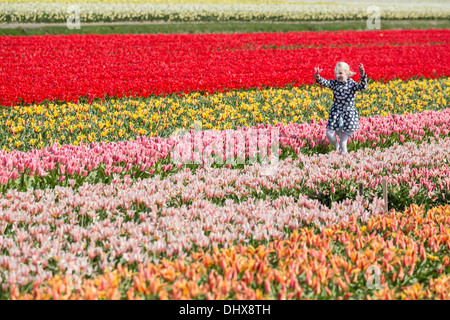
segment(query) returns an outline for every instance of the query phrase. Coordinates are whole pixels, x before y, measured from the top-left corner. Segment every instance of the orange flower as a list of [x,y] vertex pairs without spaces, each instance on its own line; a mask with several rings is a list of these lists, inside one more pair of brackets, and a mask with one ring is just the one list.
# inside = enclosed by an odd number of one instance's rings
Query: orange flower
[[341,279],[340,277],[336,279],[336,283],[342,290],[344,292],[347,290],[348,286],[342,279],[342,277]]
[[414,285],[407,287],[403,289],[404,295],[401,294],[401,297],[409,300],[410,299],[416,300],[418,299],[422,299],[426,297],[426,294],[424,290],[423,289],[423,284],[415,283]]
[[264,288],[266,293],[269,294],[271,293],[271,286],[270,281],[266,278],[264,281]]
[[404,277],[404,271],[402,266],[401,266],[399,271],[398,273],[398,277],[400,281],[402,281]]

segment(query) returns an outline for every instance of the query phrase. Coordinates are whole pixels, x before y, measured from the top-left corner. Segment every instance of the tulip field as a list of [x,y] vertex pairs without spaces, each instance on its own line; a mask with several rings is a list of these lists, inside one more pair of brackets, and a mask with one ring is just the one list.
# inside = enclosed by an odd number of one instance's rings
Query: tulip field
[[376,4],[380,9],[381,19],[448,19],[450,9],[445,0],[428,0],[424,1],[402,0],[392,2],[364,0],[340,2],[331,0],[313,1],[277,0],[161,0],[15,0],[0,0],[0,23],[6,22],[13,23],[42,22],[67,22],[67,4],[80,6],[80,22],[159,21],[179,22],[184,21],[276,21],[318,21],[357,20],[367,18],[367,7]]
[[[0,299],[210,299],[214,300],[241,299],[450,299],[450,29],[398,30],[179,35],[92,35],[0,36],[0,131]],[[359,128],[348,141],[348,153],[340,155],[325,137],[326,125],[333,98],[332,91],[313,82],[313,69],[320,65],[325,79],[334,79],[334,67],[338,61],[346,61],[354,72],[362,62],[368,77],[367,90],[356,93],[356,107],[361,120]],[[383,181],[387,184],[388,203],[383,195]],[[360,74],[352,78],[359,83]]]

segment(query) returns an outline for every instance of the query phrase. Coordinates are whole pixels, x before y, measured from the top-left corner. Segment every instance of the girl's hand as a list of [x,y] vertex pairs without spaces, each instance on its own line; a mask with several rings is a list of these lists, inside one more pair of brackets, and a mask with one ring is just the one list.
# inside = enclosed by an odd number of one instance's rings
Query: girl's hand
[[315,74],[312,76],[317,80],[319,80],[320,75],[318,74],[324,69],[321,69],[317,67],[315,67]]
[[359,70],[361,75],[364,75],[365,73],[365,71],[362,62],[359,66]]

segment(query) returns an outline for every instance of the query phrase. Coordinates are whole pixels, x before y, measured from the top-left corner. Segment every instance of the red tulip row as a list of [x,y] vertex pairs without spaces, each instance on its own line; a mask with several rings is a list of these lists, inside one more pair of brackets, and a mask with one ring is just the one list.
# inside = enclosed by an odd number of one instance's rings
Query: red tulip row
[[257,49],[275,47],[287,48],[304,46],[315,47],[333,47],[346,45],[359,46],[380,45],[405,44],[414,45],[432,43],[449,44],[450,32],[447,28],[442,30],[408,30],[364,31],[338,31],[310,32],[268,33],[253,33],[234,35],[213,34],[189,36],[189,41],[203,43],[204,47],[211,50],[226,49]]
[[[7,106],[51,100],[79,101],[79,97],[86,97],[91,101],[95,98],[131,96],[146,96],[178,92],[197,91],[213,92],[228,89],[268,86],[273,87],[282,87],[288,84],[299,85],[313,83],[312,75],[315,65],[324,68],[323,77],[334,78],[334,65],[340,61],[345,61],[356,71],[358,63],[363,63],[371,80],[407,79],[416,76],[430,78],[450,75],[450,65],[441,62],[450,60],[450,46],[446,39],[447,31],[429,30],[427,32],[382,32],[390,39],[384,42],[374,38],[374,32],[312,33],[220,35],[107,35],[20,37],[0,37],[0,68],[2,75],[0,79],[0,105]],[[326,45],[328,35],[331,39],[327,46],[316,48],[301,47],[289,50],[265,49],[264,46],[300,46],[304,44]],[[384,46],[354,46],[360,39],[362,44],[384,44]],[[390,45],[394,41],[405,44],[401,46]],[[338,46],[347,43],[353,46]]]
[[150,34],[142,35],[74,35],[14,37],[10,36],[0,37],[0,43],[2,47],[10,46],[15,47],[21,47],[25,52],[27,48],[43,49],[50,42],[58,46],[61,51],[70,51],[76,48],[75,42],[82,38],[86,41],[93,42],[99,46],[91,48],[95,52],[100,52],[105,49],[124,50],[130,46],[135,48],[149,46],[154,51],[165,51],[169,50],[176,51],[194,48],[201,51],[214,51],[228,49],[256,49],[273,46],[280,47],[305,46],[328,46],[332,47],[344,45],[364,46],[371,45],[388,45],[395,44],[412,45],[434,43],[449,44],[450,29],[432,29],[430,30],[413,30],[335,31],[312,32],[262,33],[227,34],[160,34],[154,35]]

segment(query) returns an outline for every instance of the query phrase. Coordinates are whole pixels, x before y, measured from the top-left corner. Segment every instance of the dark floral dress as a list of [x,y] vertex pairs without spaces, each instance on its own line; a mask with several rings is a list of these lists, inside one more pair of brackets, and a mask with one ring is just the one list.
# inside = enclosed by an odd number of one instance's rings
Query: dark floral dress
[[361,78],[361,83],[359,83],[350,78],[349,78],[344,82],[340,82],[334,79],[332,80],[327,80],[319,76],[319,80],[316,80],[317,83],[331,89],[333,92],[333,104],[330,111],[327,124],[327,128],[336,131],[351,132],[359,130],[359,119],[355,104],[355,91],[363,91],[367,89],[367,74],[364,74]]

